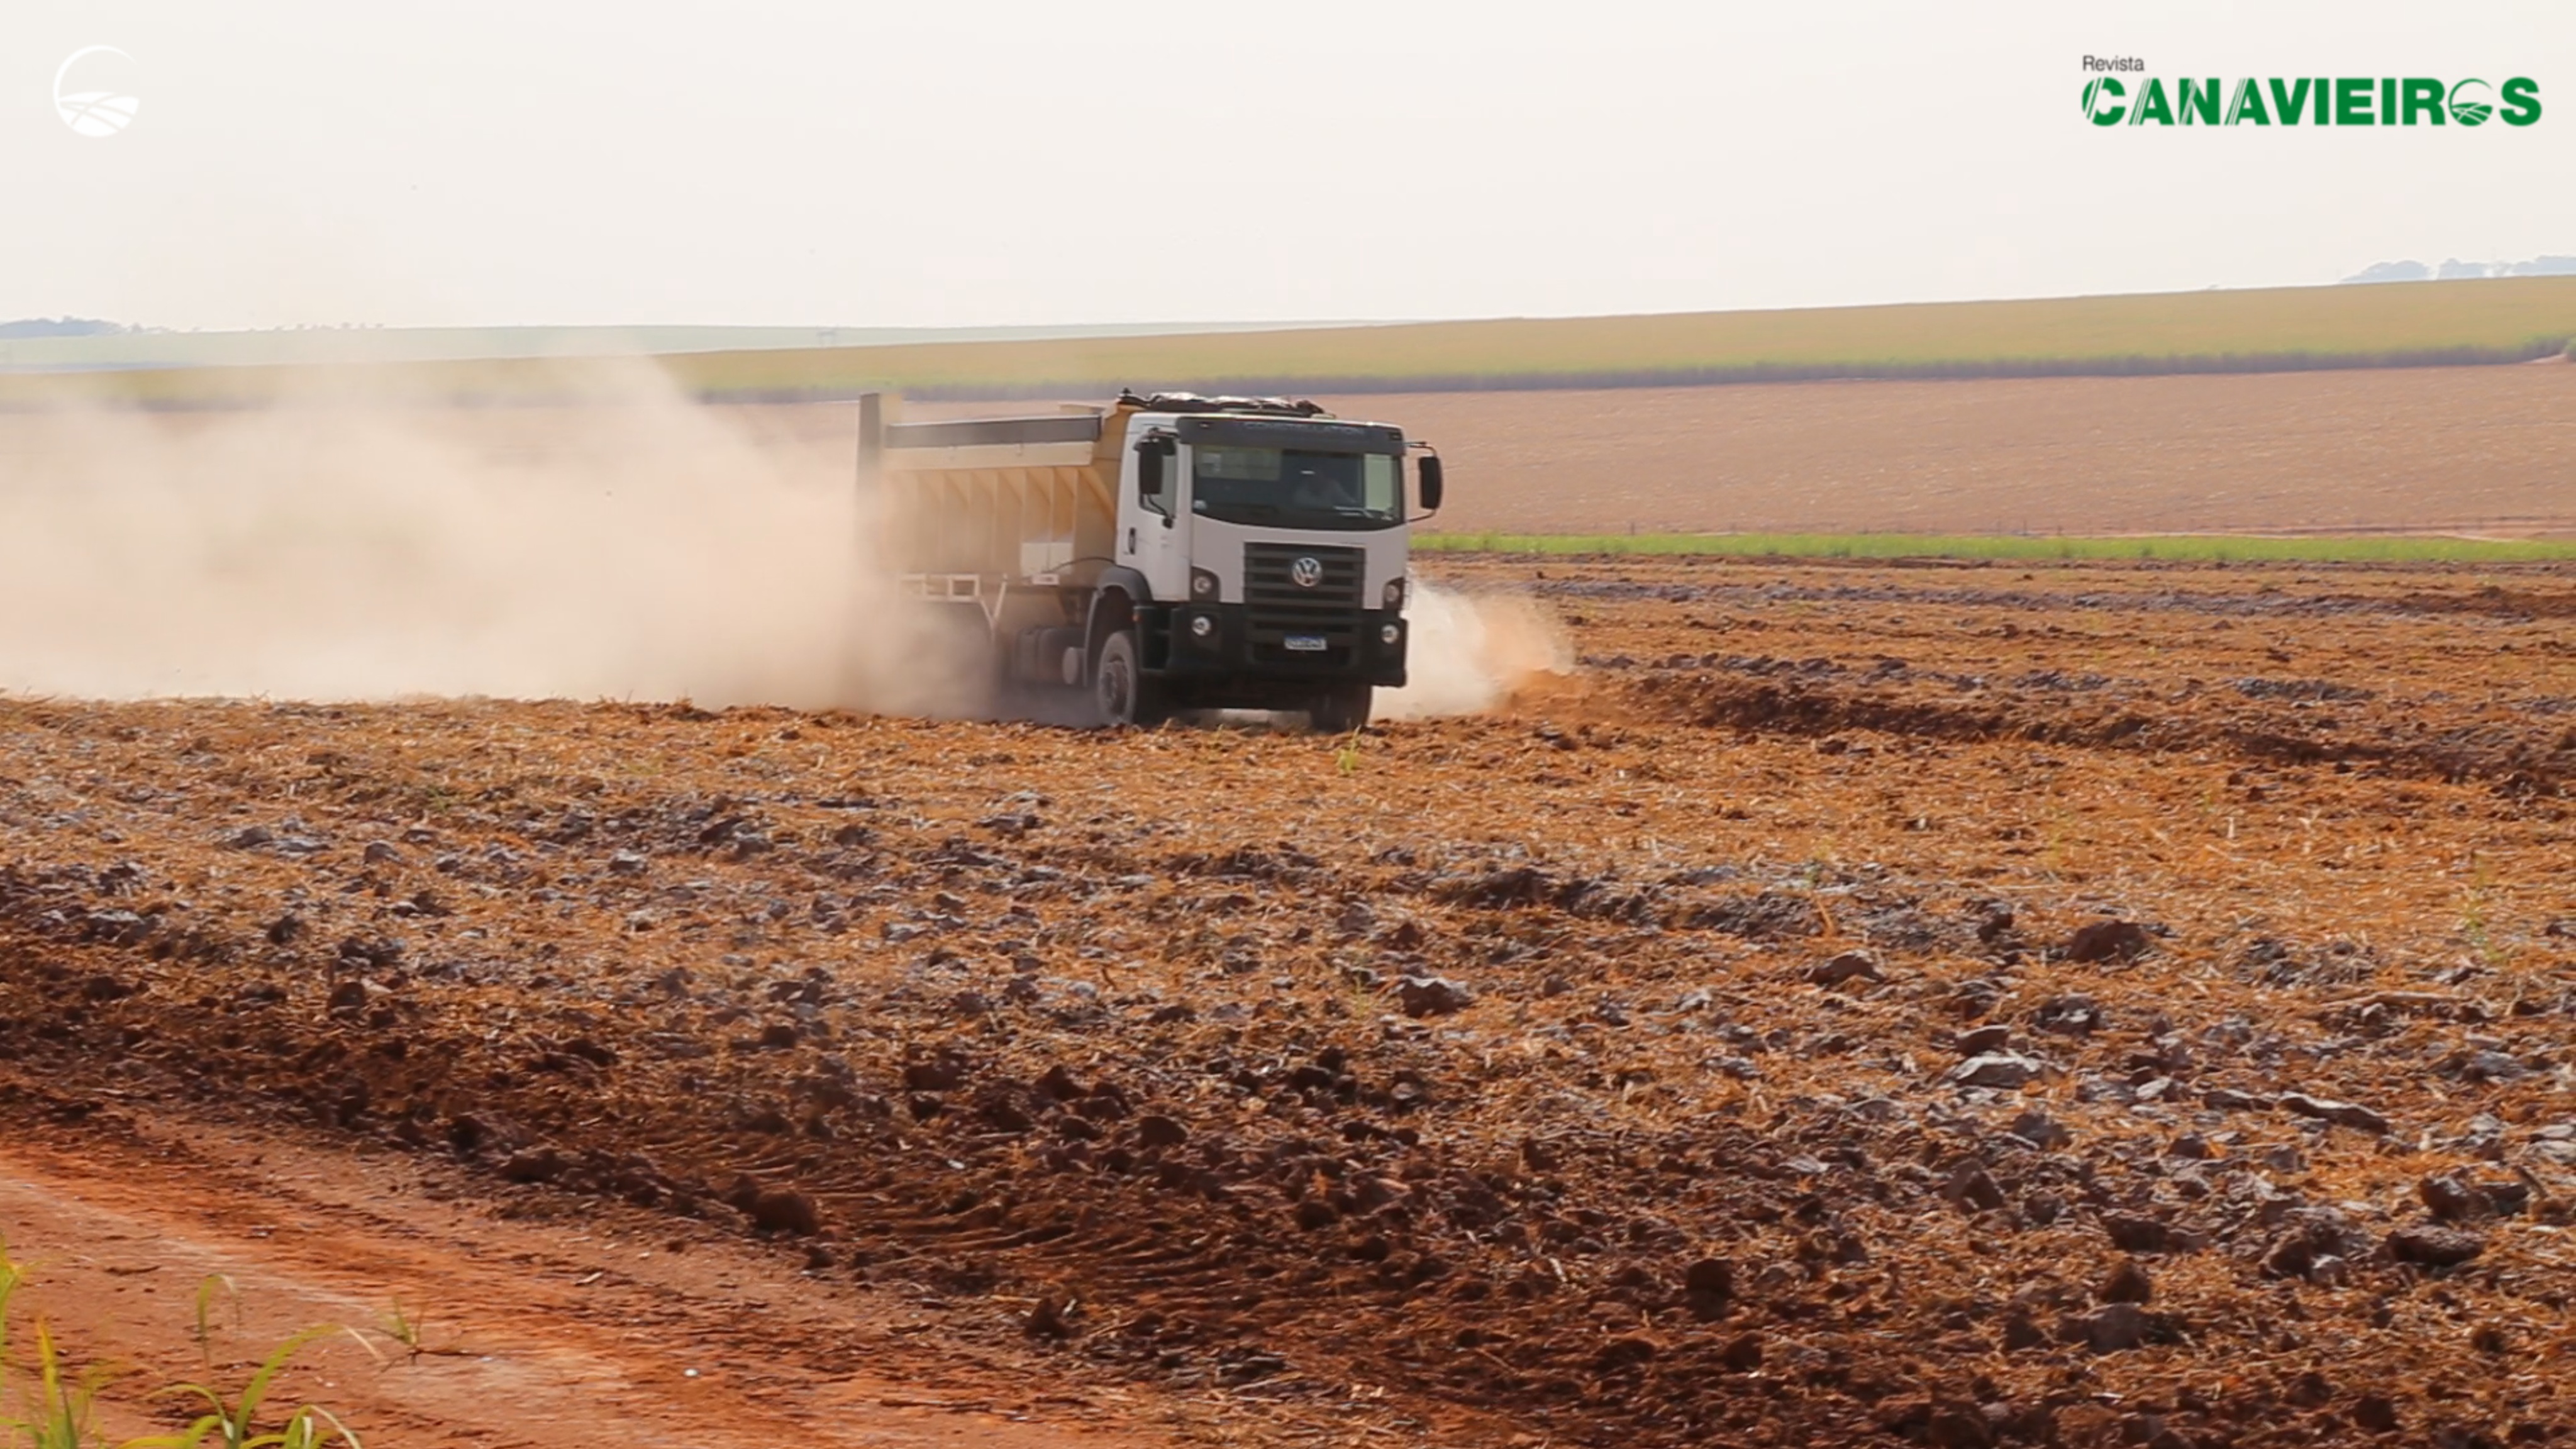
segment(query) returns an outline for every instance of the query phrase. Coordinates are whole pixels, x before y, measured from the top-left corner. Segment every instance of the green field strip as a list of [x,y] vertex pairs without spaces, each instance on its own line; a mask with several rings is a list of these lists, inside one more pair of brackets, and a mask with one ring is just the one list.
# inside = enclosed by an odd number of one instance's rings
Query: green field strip
[[[1511,319],[1224,333],[701,352],[660,357],[656,364],[682,392],[713,399],[764,400],[845,397],[870,387],[949,397],[1096,396],[1122,385],[1334,392],[1664,385],[1817,379],[2109,376],[2531,361],[2561,351],[2576,334],[2576,276],[2121,296],[1554,319]],[[83,400],[142,406],[224,406],[339,396],[454,402],[534,402],[620,396],[638,385],[632,361],[518,360],[181,369],[0,376],[0,407]]]

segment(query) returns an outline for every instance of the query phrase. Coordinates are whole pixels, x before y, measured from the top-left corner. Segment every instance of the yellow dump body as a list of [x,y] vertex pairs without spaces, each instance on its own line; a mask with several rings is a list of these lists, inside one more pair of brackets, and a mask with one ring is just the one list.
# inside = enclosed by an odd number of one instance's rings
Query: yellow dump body
[[1047,417],[889,425],[877,469],[887,513],[885,534],[897,573],[936,597],[981,597],[1010,582],[1049,584],[1078,561],[1107,562],[1113,550],[1117,482],[1127,409],[1104,411],[1085,408]]

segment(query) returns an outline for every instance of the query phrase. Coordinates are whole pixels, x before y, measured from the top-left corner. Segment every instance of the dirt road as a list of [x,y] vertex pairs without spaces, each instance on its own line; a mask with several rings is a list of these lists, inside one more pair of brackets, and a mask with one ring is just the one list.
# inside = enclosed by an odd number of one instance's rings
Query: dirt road
[[[379,1445],[531,1446],[666,1445],[681,1449],[773,1449],[777,1444],[1092,1449],[1173,1443],[1154,1423],[1191,1414],[1126,1389],[1032,1379],[1005,1355],[961,1353],[937,1340],[933,1310],[817,1277],[716,1234],[642,1213],[593,1206],[576,1221],[507,1222],[444,1170],[389,1154],[322,1151],[286,1135],[93,1097],[63,1099],[21,1079],[0,1078],[0,1225],[34,1276],[17,1309],[23,1320],[43,1317],[73,1363],[122,1365],[102,1404],[101,1426],[124,1435],[171,1425],[152,1388],[207,1376],[192,1330],[199,1285],[214,1276],[225,1285],[212,1300],[213,1380],[236,1388],[269,1352],[300,1330],[331,1323],[357,1331],[324,1337],[297,1355],[276,1400],[326,1405]],[[397,1309],[416,1326],[409,1346],[397,1330]]]

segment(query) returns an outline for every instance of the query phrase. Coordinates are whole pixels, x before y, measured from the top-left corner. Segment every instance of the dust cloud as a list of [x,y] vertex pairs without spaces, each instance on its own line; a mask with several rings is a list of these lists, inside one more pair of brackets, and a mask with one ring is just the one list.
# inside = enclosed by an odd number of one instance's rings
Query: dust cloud
[[1412,638],[1408,654],[1408,684],[1400,689],[1379,691],[1372,717],[1399,720],[1475,714],[1489,710],[1538,676],[1571,674],[1575,662],[1570,642],[1560,623],[1537,601],[1514,594],[1455,592],[1416,581],[1410,610]]
[[650,364],[638,362],[604,380],[595,365],[581,378],[582,399],[538,407],[459,408],[371,398],[340,390],[245,410],[193,412],[67,409],[0,415],[0,690],[108,698],[215,695],[341,700],[437,695],[654,699],[954,713],[975,709],[958,666],[939,672],[895,632],[891,580],[864,572],[862,505],[851,482],[849,445],[788,436],[754,410],[705,408],[685,398]]
[[[990,712],[981,657],[903,606],[874,546],[873,511],[852,483],[856,409],[705,406],[685,396],[650,362],[581,364],[543,405],[467,407],[371,394],[344,372],[257,408],[167,412],[71,407],[0,413],[0,692],[89,698],[254,697],[325,701],[435,696],[676,700],[960,716]],[[1480,713],[1533,676],[1572,666],[1562,629],[1532,600],[1417,588],[1409,687],[1379,693],[1380,719]]]

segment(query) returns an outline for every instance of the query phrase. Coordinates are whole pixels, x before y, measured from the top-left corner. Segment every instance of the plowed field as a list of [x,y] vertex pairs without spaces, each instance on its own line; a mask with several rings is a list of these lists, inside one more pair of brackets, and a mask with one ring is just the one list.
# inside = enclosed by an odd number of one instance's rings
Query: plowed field
[[1744,566],[1709,561],[1452,560],[1447,584],[1529,592],[1564,618],[1584,666],[1485,718],[1382,724],[1352,741],[1207,725],[1142,733],[626,704],[0,701],[0,1037],[14,1113],[50,1141],[150,1139],[182,1122],[296,1142],[306,1164],[408,1162],[516,1231],[742,1243],[810,1292],[791,1320],[712,1315],[695,1331],[720,1359],[822,1361],[839,1331],[900,1313],[906,1365],[956,1355],[959,1399],[1262,1405],[1203,1432],[1281,1442],[2221,1445],[2542,1442],[2575,1434],[2576,1008],[2576,577],[2542,570]]
[[2289,531],[2526,534],[2576,534],[2566,476],[2576,452],[2576,369],[2556,361],[2518,366],[2199,376],[1797,384],[1350,397],[1330,400],[1342,416],[1387,418],[1443,446],[1454,482],[1439,525],[1454,532],[1813,531],[2120,533]]

